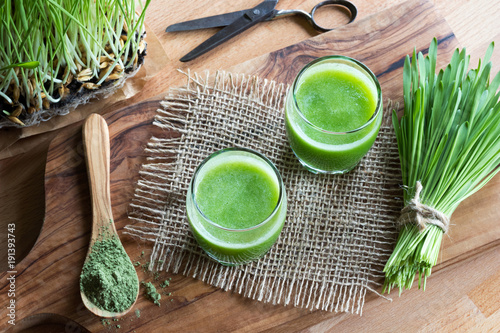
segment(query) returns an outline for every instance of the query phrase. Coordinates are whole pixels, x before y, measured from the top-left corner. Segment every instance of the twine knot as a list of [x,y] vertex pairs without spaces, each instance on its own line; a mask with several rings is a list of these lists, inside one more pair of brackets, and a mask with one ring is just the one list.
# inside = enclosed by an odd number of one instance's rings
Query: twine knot
[[427,224],[437,225],[445,234],[448,230],[450,220],[448,216],[437,210],[420,202],[420,194],[423,188],[419,180],[416,183],[416,189],[414,198],[401,210],[401,215],[398,220],[398,223],[403,225],[409,223],[417,224],[421,233],[426,228]]

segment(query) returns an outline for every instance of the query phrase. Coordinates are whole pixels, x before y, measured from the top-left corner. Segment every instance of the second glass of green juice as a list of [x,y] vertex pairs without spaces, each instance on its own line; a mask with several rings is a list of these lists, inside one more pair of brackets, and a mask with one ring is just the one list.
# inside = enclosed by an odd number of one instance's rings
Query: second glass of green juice
[[287,204],[286,193],[280,173],[269,159],[257,152],[246,148],[228,148],[216,152],[204,160],[197,168],[190,184],[186,199],[186,205],[188,221],[193,234],[201,248],[211,257],[222,264],[231,266],[243,264],[262,257],[272,246],[277,240],[285,222]]
[[303,166],[312,172],[338,174],[345,173],[353,169],[373,145],[379,130],[382,118],[382,95],[380,85],[375,75],[362,63],[349,57],[333,55],[316,59],[304,67],[296,77],[287,96],[285,114],[285,122],[288,141],[293,151]]

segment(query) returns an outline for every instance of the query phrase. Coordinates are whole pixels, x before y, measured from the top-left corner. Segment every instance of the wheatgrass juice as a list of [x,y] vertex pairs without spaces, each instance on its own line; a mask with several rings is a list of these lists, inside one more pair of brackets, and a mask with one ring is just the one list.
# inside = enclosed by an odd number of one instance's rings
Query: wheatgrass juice
[[371,71],[361,63],[351,58],[340,56],[330,56],[315,60],[306,66],[299,74],[295,80],[287,96],[285,122],[288,141],[293,151],[303,165],[312,172],[323,173],[345,173],[354,168],[373,145],[379,130],[382,118],[381,103],[382,98],[379,83]]
[[277,240],[285,222],[286,212],[286,192],[280,174],[272,163],[262,155],[251,150],[242,148],[230,148],[216,152],[199,165],[190,185],[186,200],[187,213],[189,224],[194,236],[201,247],[212,258],[225,265],[236,265],[246,263],[261,257],[268,251]]

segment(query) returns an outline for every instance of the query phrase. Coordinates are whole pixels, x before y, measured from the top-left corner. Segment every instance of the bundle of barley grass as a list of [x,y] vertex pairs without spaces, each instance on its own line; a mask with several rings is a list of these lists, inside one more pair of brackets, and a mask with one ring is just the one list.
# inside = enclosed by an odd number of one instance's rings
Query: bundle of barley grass
[[123,80],[126,74],[134,71],[142,62],[146,46],[143,40],[145,11],[150,1],[127,0],[4,0],[0,4],[0,127],[16,124],[20,126],[25,124],[29,125],[50,118],[54,113],[51,109],[60,108],[69,102],[92,92],[115,84]]
[[491,65],[489,61],[493,51],[493,42],[489,47],[483,61],[479,63],[477,69],[469,70],[469,58],[464,50],[456,50],[449,65],[436,75],[437,42],[435,38],[430,45],[428,57],[414,51],[411,61],[407,56],[404,66],[404,113],[400,121],[394,111],[393,122],[397,138],[403,182],[405,189],[404,197],[405,207],[399,220],[402,225],[396,246],[384,269],[385,275],[384,291],[388,292],[397,285],[402,293],[403,288],[411,288],[415,275],[419,275],[418,286],[425,288],[426,280],[437,261],[443,234],[447,232],[450,218],[459,203],[480,189],[499,171],[500,155],[500,108],[498,88],[500,84],[500,72],[490,81]]

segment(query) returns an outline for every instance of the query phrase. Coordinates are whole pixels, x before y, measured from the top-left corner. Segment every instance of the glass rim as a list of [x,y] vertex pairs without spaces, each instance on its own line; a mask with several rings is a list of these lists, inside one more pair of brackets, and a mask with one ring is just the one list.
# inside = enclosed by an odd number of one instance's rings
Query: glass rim
[[[211,154],[200,163],[195,170],[192,180],[190,184],[191,198],[198,213],[209,223],[213,226],[226,231],[237,232],[243,232],[256,229],[266,224],[275,216],[283,201],[283,192],[284,184],[281,175],[275,165],[264,155],[252,149],[241,147],[232,147],[219,150]],[[205,166],[208,161],[224,153],[231,152],[239,152],[237,151],[245,152],[256,156],[268,164],[276,175],[278,181],[279,193],[277,203],[270,215],[254,226],[242,229],[237,229],[224,227],[213,221],[204,214],[198,205],[195,196],[195,192],[194,190],[197,177],[201,169]]]
[[[299,115],[306,124],[316,130],[326,134],[337,135],[344,135],[359,132],[374,122],[381,110],[381,101],[382,97],[380,84],[377,78],[369,68],[361,62],[348,56],[336,55],[330,55],[326,56],[320,57],[308,63],[300,70],[293,82],[291,90],[293,101]],[[298,105],[296,98],[296,91],[299,78],[312,66],[320,62],[329,59],[342,59],[357,65],[369,75],[370,79],[374,82],[377,92],[377,103],[373,115],[361,126],[355,129],[343,132],[335,132],[326,130],[310,122],[304,115]]]

